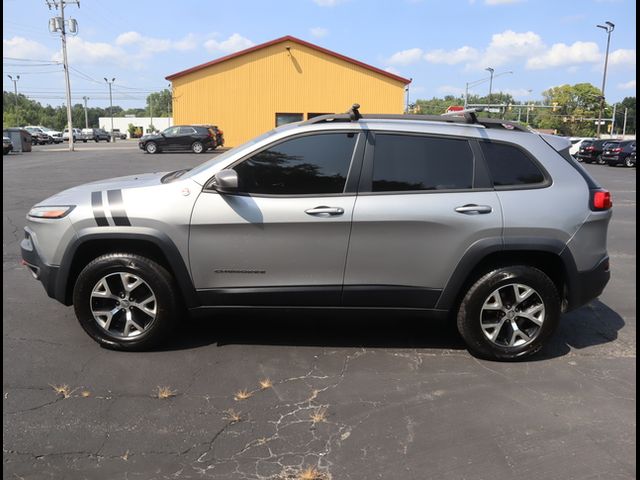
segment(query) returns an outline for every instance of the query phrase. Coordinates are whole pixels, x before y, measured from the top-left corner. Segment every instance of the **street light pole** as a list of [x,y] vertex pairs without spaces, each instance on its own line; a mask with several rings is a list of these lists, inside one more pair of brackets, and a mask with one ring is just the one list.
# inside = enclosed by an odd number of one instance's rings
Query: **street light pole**
[[19,113],[18,115],[19,109],[18,94],[17,87],[17,83],[21,76],[17,75],[16,76],[15,80],[11,75],[7,75],[13,83],[14,85],[15,102],[15,106],[16,122],[18,127],[20,123],[19,120]]
[[112,81],[110,81],[105,77],[103,77],[106,83],[108,84],[109,88],[110,107],[111,129],[111,142],[115,141],[115,139],[113,129],[113,115],[112,94],[112,85],[115,81],[115,77],[110,80]]
[[489,94],[488,99],[488,108],[490,111],[491,105],[492,89],[492,85],[494,73],[494,69],[488,66],[485,70],[490,72]]
[[622,133],[622,140],[624,140],[625,135],[626,131],[627,119],[628,108],[625,108],[624,115],[624,119]]
[[89,128],[88,125],[88,119],[87,102],[89,98],[90,97],[84,96],[82,97],[84,101],[85,120],[85,128]]
[[600,139],[601,135],[601,130],[602,116],[604,107],[605,99],[605,91],[608,60],[609,51],[611,34],[615,27],[616,26],[612,23],[606,20],[605,25],[597,25],[597,28],[603,28],[607,33],[607,43],[606,48],[604,68],[603,79],[602,83],[600,104],[598,120],[597,129],[597,138]]

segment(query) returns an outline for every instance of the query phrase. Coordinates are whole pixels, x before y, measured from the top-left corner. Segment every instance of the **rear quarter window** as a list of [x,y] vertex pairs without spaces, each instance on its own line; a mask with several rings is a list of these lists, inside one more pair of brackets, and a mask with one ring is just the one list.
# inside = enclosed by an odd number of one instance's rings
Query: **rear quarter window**
[[495,187],[519,187],[536,186],[545,183],[545,177],[543,173],[533,160],[521,149],[511,145],[491,142],[480,142],[483,155]]

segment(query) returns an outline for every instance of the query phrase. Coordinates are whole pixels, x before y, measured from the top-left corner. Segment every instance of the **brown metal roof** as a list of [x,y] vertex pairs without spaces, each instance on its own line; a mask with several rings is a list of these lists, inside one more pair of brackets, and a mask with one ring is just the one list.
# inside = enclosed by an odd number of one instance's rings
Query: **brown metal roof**
[[411,83],[411,79],[407,79],[348,57],[289,35],[249,48],[217,59],[170,75],[164,78],[171,80],[211,66],[216,65],[231,59],[286,41],[290,41],[307,47],[350,63],[380,74],[397,81],[407,84]]

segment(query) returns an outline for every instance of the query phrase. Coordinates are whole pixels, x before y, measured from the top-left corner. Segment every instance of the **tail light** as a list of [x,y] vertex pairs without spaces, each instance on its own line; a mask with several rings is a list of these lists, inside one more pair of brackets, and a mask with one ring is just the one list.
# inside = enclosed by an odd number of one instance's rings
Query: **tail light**
[[621,152],[622,150],[622,148],[618,148],[620,147],[612,149],[613,152]]
[[596,150],[595,149],[595,147],[591,146],[589,146],[584,149],[590,151]]
[[597,211],[601,211],[610,209],[613,205],[611,195],[609,191],[605,190],[593,190],[591,200],[592,206],[592,210]]

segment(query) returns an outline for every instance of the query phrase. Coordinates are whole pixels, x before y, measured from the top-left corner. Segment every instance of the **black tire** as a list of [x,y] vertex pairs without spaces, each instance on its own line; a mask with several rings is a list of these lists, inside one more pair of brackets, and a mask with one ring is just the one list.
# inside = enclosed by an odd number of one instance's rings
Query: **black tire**
[[152,141],[145,143],[145,151],[150,154],[153,154],[158,153],[159,149],[156,143]]
[[[125,253],[113,253],[101,256],[89,263],[80,273],[75,284],[73,294],[74,309],[79,322],[85,331],[100,345],[111,349],[132,351],[149,349],[161,345],[171,332],[179,311],[179,300],[176,296],[176,288],[172,277],[166,269],[152,260],[138,255]],[[144,281],[155,296],[156,302],[155,306],[156,316],[139,335],[126,338],[106,330],[94,319],[91,302],[96,301],[91,295],[94,288],[102,278],[110,274],[115,274],[120,272],[129,273],[136,276]],[[131,292],[132,297],[137,292],[135,288]],[[116,315],[111,323],[115,323]]]
[[624,165],[628,168],[632,168],[635,164],[633,161],[632,157],[630,155],[626,157],[624,161]]
[[96,138],[94,139],[95,143],[99,143],[99,138]]
[[84,143],[87,143],[87,140],[85,139],[81,141]]
[[[522,359],[538,352],[555,330],[559,322],[561,311],[561,301],[553,281],[543,272],[535,268],[522,265],[515,265],[497,268],[487,273],[480,278],[469,288],[460,304],[457,315],[457,322],[458,330],[465,341],[471,353],[481,358],[506,361]],[[483,306],[497,289],[504,287],[508,289],[511,284],[518,284],[533,288],[544,306],[544,320],[531,341],[519,346],[503,346],[493,342],[485,334],[481,326],[481,317]],[[512,330],[507,326],[507,333]]]
[[194,141],[191,147],[192,152],[198,154],[205,153],[207,150],[202,142],[198,141]]
[[604,165],[606,163],[602,156],[603,155],[598,155],[596,161],[596,163],[600,165]]

